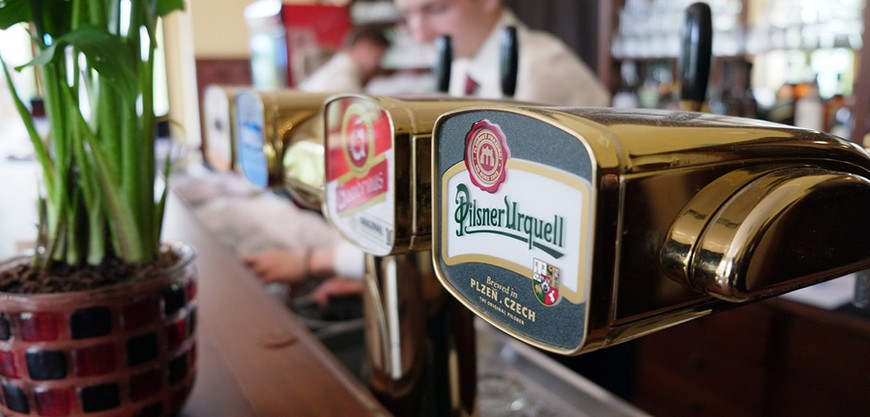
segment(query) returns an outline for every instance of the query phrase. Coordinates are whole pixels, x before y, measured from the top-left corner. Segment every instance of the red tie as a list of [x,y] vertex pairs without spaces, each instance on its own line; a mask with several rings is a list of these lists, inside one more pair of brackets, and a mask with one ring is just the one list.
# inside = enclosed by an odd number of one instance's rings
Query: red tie
[[464,92],[466,96],[470,96],[475,94],[479,86],[479,84],[473,79],[469,76],[467,75],[466,79],[465,88]]

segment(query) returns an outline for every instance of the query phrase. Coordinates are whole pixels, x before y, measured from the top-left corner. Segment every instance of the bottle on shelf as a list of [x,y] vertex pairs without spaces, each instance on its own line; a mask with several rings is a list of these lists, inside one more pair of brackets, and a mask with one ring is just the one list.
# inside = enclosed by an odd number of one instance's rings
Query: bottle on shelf
[[826,131],[837,136],[847,139],[851,138],[854,127],[854,119],[851,104],[847,98],[840,94],[837,94],[826,102]]
[[640,105],[637,89],[638,80],[637,67],[636,63],[631,60],[627,60],[621,63],[620,71],[622,83],[612,99],[612,107],[617,108],[622,108],[627,109],[638,108]]
[[722,72],[721,80],[717,82],[709,101],[709,106],[712,113],[739,117],[758,118],[758,111],[756,101],[749,81],[752,68],[752,64],[744,59],[727,59],[721,64]]
[[762,118],[774,122],[785,124],[793,125],[795,120],[795,104],[796,98],[795,93],[797,84],[786,82],[779,87],[775,94],[775,100],[772,106],[765,109]]
[[812,81],[802,83],[795,89],[796,95],[794,114],[794,126],[821,131],[825,131],[824,121],[825,107],[819,92],[818,85],[814,76]]

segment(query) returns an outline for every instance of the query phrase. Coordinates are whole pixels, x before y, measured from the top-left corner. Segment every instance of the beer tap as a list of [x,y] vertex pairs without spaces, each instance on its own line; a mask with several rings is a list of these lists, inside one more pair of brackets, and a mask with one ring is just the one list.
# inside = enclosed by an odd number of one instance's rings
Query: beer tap
[[[439,98],[406,99],[349,95],[332,97],[324,106],[325,121],[326,177],[323,212],[344,237],[367,252],[366,283],[364,301],[369,387],[390,411],[398,415],[443,415],[466,416],[474,414],[477,393],[475,334],[472,313],[447,294],[437,281],[431,262],[431,131],[437,117],[449,110],[471,105],[494,104],[478,100]],[[500,73],[503,93],[510,98],[515,91],[518,61],[517,29],[510,27],[503,32]],[[442,35],[437,42],[438,59],[434,68],[438,91],[448,93],[453,52],[450,38]]]
[[432,254],[437,276],[449,292],[480,317],[522,341],[559,354],[574,355],[626,341],[703,316],[870,268],[870,155],[853,143],[824,133],[753,120],[706,114],[647,110],[579,109],[492,106],[456,110],[439,117],[433,131],[433,221]]
[[364,301],[368,385],[385,406],[396,415],[438,415],[468,416],[474,413],[477,380],[473,316],[453,298],[448,296],[435,277],[430,253],[432,230],[431,132],[436,119],[445,112],[467,106],[494,104],[487,101],[442,97],[407,99],[340,94],[331,98],[324,104],[326,178],[324,192],[323,213],[344,238],[367,253]]
[[503,97],[508,98],[512,98],[515,93],[517,81],[519,60],[519,41],[516,27],[512,26],[508,26],[502,30],[500,41],[500,78]]
[[[474,414],[477,392],[475,333],[472,314],[447,294],[437,281],[431,262],[431,131],[437,117],[447,111],[468,105],[493,104],[477,100],[440,98],[405,99],[346,95],[333,97],[324,104],[325,123],[326,183],[322,211],[337,230],[367,253],[364,303],[369,387],[390,411],[398,415],[468,416]],[[504,32],[502,40],[501,83],[505,95],[511,97],[515,91],[518,61],[516,28],[511,27]],[[437,39],[437,59],[434,69],[438,91],[448,93],[451,75],[452,46],[450,37],[444,36]]]
[[870,311],[870,270],[864,270],[856,273],[854,295],[852,303],[855,307]]
[[235,169],[236,154],[235,119],[235,96],[244,87],[213,84],[209,84],[204,90],[202,105],[204,131],[202,149],[203,162],[211,169],[217,171],[231,171]]
[[[516,27],[508,26],[503,29],[500,35],[499,73],[502,96],[507,99],[512,98],[516,90],[519,59],[519,42]],[[449,36],[444,35],[436,39],[436,61],[433,71],[436,81],[437,92],[449,93],[452,61],[452,42]]]
[[712,52],[712,21],[710,5],[699,2],[691,5],[687,8],[685,21],[682,34],[682,43],[679,58],[678,68],[681,85],[680,104],[681,109],[685,111],[701,111],[704,104],[709,77]]
[[435,45],[436,49],[436,60],[433,71],[436,81],[436,90],[441,93],[445,94],[449,92],[451,73],[452,55],[452,42],[450,37],[445,34],[437,38]]
[[[293,170],[293,166],[285,167],[285,162],[290,163],[311,161],[311,158],[291,158],[285,161],[285,153],[290,146],[300,141],[323,143],[320,131],[322,117],[321,110],[324,101],[329,95],[325,93],[311,93],[292,90],[258,91],[252,89],[238,92],[235,97],[236,125],[236,161],[238,171],[254,185],[262,189],[300,190],[309,194],[317,191],[301,187],[286,187],[285,169]],[[301,202],[305,205],[306,199],[302,198]]]

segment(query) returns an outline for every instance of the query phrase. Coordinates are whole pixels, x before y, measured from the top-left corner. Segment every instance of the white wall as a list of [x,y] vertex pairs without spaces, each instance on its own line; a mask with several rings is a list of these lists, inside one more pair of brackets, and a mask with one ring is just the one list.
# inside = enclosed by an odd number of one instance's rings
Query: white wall
[[[187,0],[193,26],[194,50],[197,58],[248,58],[250,54],[247,43],[249,34],[244,18],[244,9],[254,0]],[[316,0],[283,0],[284,3],[316,3]]]
[[196,58],[230,58],[249,57],[248,44],[248,30],[244,20],[244,8],[253,1],[249,0],[187,0],[193,27],[193,42]]

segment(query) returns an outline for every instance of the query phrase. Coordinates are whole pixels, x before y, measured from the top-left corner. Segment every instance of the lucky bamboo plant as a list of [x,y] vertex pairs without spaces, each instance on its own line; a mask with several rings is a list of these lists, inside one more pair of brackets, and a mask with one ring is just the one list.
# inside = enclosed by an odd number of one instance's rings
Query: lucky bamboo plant
[[183,0],[0,0],[0,28],[5,29],[20,22],[29,25],[35,58],[22,67],[33,66],[37,71],[50,129],[47,137],[39,137],[27,107],[14,89],[6,63],[0,59],[16,106],[26,127],[41,169],[42,184],[39,234],[34,266],[43,270],[63,265],[75,266],[99,265],[113,259],[129,265],[153,262],[160,254],[160,236],[166,190],[156,191],[154,88],[154,64],[158,18],[184,7]]

